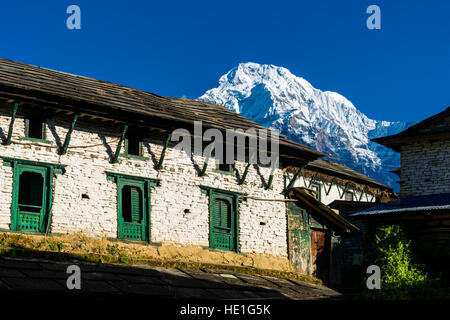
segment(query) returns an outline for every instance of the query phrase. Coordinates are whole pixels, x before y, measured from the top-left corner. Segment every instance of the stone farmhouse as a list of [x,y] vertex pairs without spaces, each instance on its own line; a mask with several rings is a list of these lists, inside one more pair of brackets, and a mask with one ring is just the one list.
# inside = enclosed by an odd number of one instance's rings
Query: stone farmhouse
[[222,131],[233,129],[265,128],[221,106],[198,101],[164,97],[120,85],[0,59],[0,136],[3,142],[0,148],[0,182],[0,231],[45,234],[63,234],[79,232],[95,237],[103,236],[150,245],[170,243],[201,246],[208,250],[222,250],[245,255],[251,253],[274,256],[291,262],[292,267],[306,274],[314,274],[326,279],[331,277],[332,249],[340,240],[360,231],[357,227],[326,205],[336,200],[373,204],[395,198],[391,189],[363,175],[336,163],[320,159],[324,154],[280,136],[279,143],[279,166],[273,170],[268,165],[252,164],[247,160],[227,164],[207,155],[189,154],[174,147],[177,143],[172,135],[175,129],[184,128],[190,134],[189,139],[195,139],[194,123],[201,120],[203,128],[214,128]]
[[438,275],[442,272],[446,272],[448,280],[450,265],[450,253],[448,249],[450,244],[450,108],[447,109],[395,135],[378,138],[372,140],[401,153],[401,167],[394,171],[400,176],[400,200],[388,202],[362,210],[351,215],[365,225],[369,235],[379,226],[385,224],[400,224],[413,241],[417,254],[423,257],[423,261],[428,261],[427,265],[434,266],[431,271]]

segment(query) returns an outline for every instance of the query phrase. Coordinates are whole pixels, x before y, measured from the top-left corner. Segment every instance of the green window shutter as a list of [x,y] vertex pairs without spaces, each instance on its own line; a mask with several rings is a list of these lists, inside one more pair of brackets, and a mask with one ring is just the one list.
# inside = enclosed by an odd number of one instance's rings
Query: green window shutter
[[219,209],[219,217],[220,223],[219,221],[219,226],[223,228],[230,228],[231,226],[231,211],[227,202],[223,200],[220,200],[218,207]]
[[140,188],[135,187],[131,187],[130,192],[130,196],[131,202],[130,200],[131,210],[131,214],[132,222],[140,223],[142,215],[142,193],[140,189]]

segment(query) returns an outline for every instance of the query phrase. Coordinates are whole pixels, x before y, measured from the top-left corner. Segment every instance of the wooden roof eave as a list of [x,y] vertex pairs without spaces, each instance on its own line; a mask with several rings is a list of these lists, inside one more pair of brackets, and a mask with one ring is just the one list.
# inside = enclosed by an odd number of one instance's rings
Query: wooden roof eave
[[292,188],[287,191],[289,199],[296,198],[308,205],[312,210],[318,214],[323,218],[339,228],[341,232],[348,233],[347,229],[352,233],[360,233],[361,231],[360,229],[342,217],[337,214],[332,210],[313,197],[305,193],[300,191],[300,188]]
[[[71,99],[52,95],[39,91],[20,88],[12,88],[0,83],[0,96],[4,99],[10,102],[11,100],[24,102],[54,109],[63,109],[73,113],[77,113],[95,116],[104,119],[108,119],[115,122],[127,123],[134,126],[147,128],[150,126],[158,129],[162,131],[171,131],[177,128],[177,124],[181,124],[188,130],[193,131],[194,126],[191,121],[159,114],[151,116],[139,114],[139,121],[135,114],[109,106],[101,105],[94,103],[88,103],[82,100]],[[296,148],[297,144],[288,140],[286,141],[280,139],[280,157],[290,159],[297,161],[308,162],[316,159],[320,156],[326,156],[326,155],[313,149],[309,150],[304,150]],[[205,129],[217,127],[207,123],[202,123]],[[303,145],[298,145],[301,149]]]

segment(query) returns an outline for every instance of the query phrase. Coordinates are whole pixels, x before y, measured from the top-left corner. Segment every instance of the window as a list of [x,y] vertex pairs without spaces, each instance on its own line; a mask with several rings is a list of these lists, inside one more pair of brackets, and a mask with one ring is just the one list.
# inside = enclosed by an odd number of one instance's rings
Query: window
[[321,199],[321,185],[319,183],[315,183],[313,182],[310,187],[310,189],[311,189],[315,190],[316,198],[316,199],[320,201]]
[[146,178],[130,176],[116,173],[106,172],[108,180],[115,181],[117,185],[118,233],[118,238],[122,239],[146,241],[150,241],[150,188],[157,185],[157,180]]
[[63,174],[65,165],[46,163],[6,157],[1,157],[3,161],[3,166],[9,166],[13,168],[13,178],[11,212],[11,224],[10,229],[16,231],[45,233],[48,229],[48,224],[50,220],[50,205],[53,194],[52,193],[53,188],[52,186],[54,174]]
[[216,171],[223,173],[232,173],[233,168],[232,164],[226,164],[218,163],[217,161],[216,166]]
[[126,239],[148,241],[148,212],[150,211],[148,198],[145,194],[145,182],[137,180],[122,179],[117,183],[118,191],[118,214],[119,238]]
[[148,159],[145,157],[143,157],[143,147],[142,136],[136,132],[134,131],[129,131],[126,136],[124,142],[124,152],[120,155],[127,157],[143,159]]
[[216,159],[216,167],[214,171],[218,172],[219,173],[232,174],[233,170],[233,164],[229,164],[225,163],[226,161],[226,155],[224,152],[223,158],[222,160]]
[[353,201],[353,192],[347,191],[345,194],[345,200],[348,201]]
[[25,119],[25,138],[23,139],[30,139],[45,140],[46,138],[46,128],[45,121],[42,117],[34,115],[32,115]]
[[202,187],[202,190],[207,192],[209,196],[210,232],[210,247],[217,249],[238,252],[238,205],[237,207],[238,200],[237,198],[238,194],[236,193],[206,187]]

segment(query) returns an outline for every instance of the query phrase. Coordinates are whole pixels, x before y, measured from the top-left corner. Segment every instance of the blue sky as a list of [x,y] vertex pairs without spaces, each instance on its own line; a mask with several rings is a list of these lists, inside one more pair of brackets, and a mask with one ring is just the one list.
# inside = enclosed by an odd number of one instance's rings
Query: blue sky
[[[1,3],[0,16],[1,31],[0,57],[122,84],[166,96],[195,98],[216,85],[220,76],[241,62],[252,62],[272,64],[288,68],[293,73],[306,79],[319,89],[336,91],[345,96],[370,118],[381,120],[420,120],[439,112],[450,104],[450,1],[442,0],[412,1],[347,0],[343,1],[262,1],[194,1],[80,1],[17,1]],[[81,9],[81,30],[67,30],[66,25],[66,7],[76,3]],[[366,29],[366,7],[376,3],[381,9],[381,30]]]

